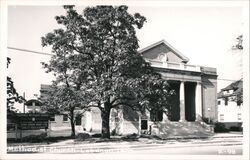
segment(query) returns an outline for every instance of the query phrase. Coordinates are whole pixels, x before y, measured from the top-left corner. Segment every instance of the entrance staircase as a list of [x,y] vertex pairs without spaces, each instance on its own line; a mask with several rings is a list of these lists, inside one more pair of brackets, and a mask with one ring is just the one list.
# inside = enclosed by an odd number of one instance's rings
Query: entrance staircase
[[201,121],[189,122],[185,121],[181,122],[175,122],[167,121],[169,122],[156,123],[152,124],[151,127],[151,133],[152,135],[156,135],[164,139],[167,138],[193,138],[208,137],[213,135],[213,126],[207,124]]

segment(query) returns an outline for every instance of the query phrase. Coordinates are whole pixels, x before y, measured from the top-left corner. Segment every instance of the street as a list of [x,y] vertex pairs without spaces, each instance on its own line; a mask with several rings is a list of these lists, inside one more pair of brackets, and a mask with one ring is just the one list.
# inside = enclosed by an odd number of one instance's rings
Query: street
[[187,139],[165,140],[157,140],[153,139],[141,138],[137,141],[107,141],[95,143],[87,141],[82,141],[66,140],[56,143],[40,145],[38,144],[8,144],[8,153],[51,153],[49,154],[58,153],[68,154],[91,153],[119,154],[153,154],[176,155],[242,155],[242,135],[229,135],[231,136],[225,135],[214,136],[210,138],[204,139]]

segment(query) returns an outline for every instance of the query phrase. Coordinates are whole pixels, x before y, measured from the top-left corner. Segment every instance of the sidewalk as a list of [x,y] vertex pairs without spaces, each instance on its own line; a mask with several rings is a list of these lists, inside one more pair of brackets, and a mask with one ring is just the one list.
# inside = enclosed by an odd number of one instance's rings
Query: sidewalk
[[210,136],[202,137],[197,136],[181,137],[182,136],[168,138],[164,139],[152,138],[148,137],[140,137],[136,140],[131,140],[133,141],[127,140],[121,140],[123,139],[119,136],[115,136],[110,139],[110,141],[108,140],[102,140],[98,138],[94,138],[86,139],[85,141],[81,141],[69,140],[59,142],[50,144],[52,146],[60,145],[75,144],[86,144],[90,145],[93,144],[99,146],[97,145],[102,145],[107,143],[110,144],[115,143],[113,144],[122,143],[127,143],[131,142],[136,143],[143,143],[147,144],[152,143],[160,143],[177,142],[180,140],[191,140],[192,142],[192,139],[195,140],[205,139],[210,140],[214,139],[227,138],[242,138],[244,134],[240,133],[217,133],[215,134]]
[[227,133],[215,133],[214,136],[211,137],[215,138],[228,138],[239,137],[243,137],[243,133],[241,132],[231,132]]
[[212,135],[206,135],[208,136],[200,135],[202,136],[197,135],[183,136],[178,136],[166,138],[163,138],[163,140],[170,140],[185,139],[202,139],[217,138],[232,138],[243,137],[243,133],[241,132],[229,132],[227,133],[215,133]]
[[[34,150],[38,153],[122,153],[146,153],[144,154],[151,153],[166,153],[167,150],[174,151],[174,153],[181,153],[189,151],[193,153],[200,153],[201,148],[203,153],[208,153],[206,152],[212,149],[214,153],[218,154],[218,148],[220,152],[224,150],[226,145],[226,148],[231,147],[239,149],[242,145],[242,137],[236,138],[230,138],[233,134],[222,134],[214,136],[218,138],[198,139],[200,138],[194,139],[186,139],[164,140],[144,138],[140,138],[134,141],[122,141],[120,137],[113,138],[109,141],[100,141],[100,139],[96,138],[95,141],[91,141],[91,139],[84,141],[76,141],[73,139],[65,140],[60,142],[44,145],[32,144],[28,145],[24,145],[21,149],[26,150]],[[18,146],[8,146],[9,152],[12,153],[16,153],[17,149],[21,147]],[[188,148],[196,148],[197,152],[195,152]],[[223,136],[228,138],[219,138]],[[237,153],[241,153],[239,150]]]

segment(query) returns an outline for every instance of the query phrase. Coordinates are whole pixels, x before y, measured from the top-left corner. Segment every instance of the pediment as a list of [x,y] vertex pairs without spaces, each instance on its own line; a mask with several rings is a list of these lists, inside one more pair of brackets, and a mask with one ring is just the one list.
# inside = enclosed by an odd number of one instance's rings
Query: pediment
[[164,40],[162,40],[147,47],[139,51],[143,56],[144,58],[157,61],[165,61],[177,63],[186,63],[190,60],[167,42]]

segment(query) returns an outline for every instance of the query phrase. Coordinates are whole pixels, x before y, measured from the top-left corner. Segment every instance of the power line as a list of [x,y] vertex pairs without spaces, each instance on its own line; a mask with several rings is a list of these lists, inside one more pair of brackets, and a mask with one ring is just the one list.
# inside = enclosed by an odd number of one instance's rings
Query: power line
[[[54,55],[49,53],[36,51],[31,50],[18,48],[12,47],[6,47],[9,49],[16,50],[24,52],[28,52],[38,54],[50,56]],[[218,78],[217,80],[228,81],[230,81],[233,82],[238,80],[226,79]]]
[[36,51],[24,49],[12,47],[6,47],[9,49],[16,50],[24,52],[28,52],[38,54],[51,56],[54,55],[49,53]]

